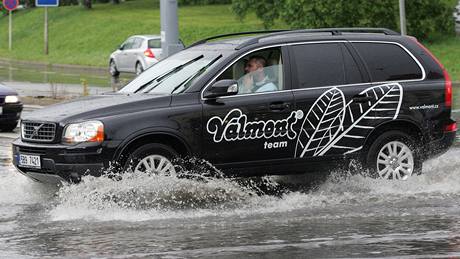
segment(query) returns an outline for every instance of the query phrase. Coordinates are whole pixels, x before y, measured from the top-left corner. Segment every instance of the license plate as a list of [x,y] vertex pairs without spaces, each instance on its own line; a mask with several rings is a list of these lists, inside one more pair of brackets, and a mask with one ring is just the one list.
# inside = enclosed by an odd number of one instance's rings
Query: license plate
[[30,155],[20,154],[19,156],[19,160],[18,162],[19,166],[33,168],[41,168],[41,165],[40,156],[34,155]]

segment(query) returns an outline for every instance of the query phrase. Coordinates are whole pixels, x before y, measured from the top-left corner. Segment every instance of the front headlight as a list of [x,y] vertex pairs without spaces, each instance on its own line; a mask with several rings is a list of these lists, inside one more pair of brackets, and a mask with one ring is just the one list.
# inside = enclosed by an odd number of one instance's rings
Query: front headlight
[[104,125],[99,121],[90,121],[86,122],[66,125],[63,136],[63,141],[67,143],[93,142],[102,142],[104,139]]
[[11,96],[6,96],[5,99],[5,103],[18,103],[19,101],[19,97],[15,95],[9,95]]

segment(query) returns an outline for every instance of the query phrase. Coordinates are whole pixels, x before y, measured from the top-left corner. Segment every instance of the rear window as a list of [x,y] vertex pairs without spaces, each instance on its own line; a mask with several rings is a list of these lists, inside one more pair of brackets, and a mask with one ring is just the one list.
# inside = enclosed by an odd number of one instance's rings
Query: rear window
[[161,40],[159,39],[152,39],[148,41],[148,47],[151,48],[161,48]]
[[365,62],[369,70],[371,77],[374,82],[391,81],[417,79],[421,79],[423,76],[422,71],[415,61],[406,51],[396,44],[382,43],[367,43],[361,42],[359,43],[355,42],[353,44]]

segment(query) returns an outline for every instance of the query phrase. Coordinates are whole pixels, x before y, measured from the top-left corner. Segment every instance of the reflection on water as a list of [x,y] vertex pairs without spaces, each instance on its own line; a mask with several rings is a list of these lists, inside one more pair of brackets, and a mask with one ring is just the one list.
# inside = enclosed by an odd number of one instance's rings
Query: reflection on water
[[114,90],[119,89],[134,78],[134,74],[121,74],[121,76],[116,78],[111,77],[107,69],[95,67],[95,68],[72,66],[57,66],[38,64],[32,64],[24,62],[8,61],[0,61],[0,82],[23,82],[43,84],[80,85],[86,83],[91,87],[109,87]]

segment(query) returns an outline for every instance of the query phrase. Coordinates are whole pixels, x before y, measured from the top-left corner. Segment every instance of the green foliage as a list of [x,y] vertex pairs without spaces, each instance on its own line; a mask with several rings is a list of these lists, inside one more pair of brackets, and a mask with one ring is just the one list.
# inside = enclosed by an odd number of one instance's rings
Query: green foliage
[[[24,60],[32,60],[56,64],[71,64],[90,65],[103,67],[107,66],[109,55],[128,37],[135,34],[160,34],[160,19],[159,4],[157,0],[135,0],[123,2],[119,5],[94,3],[92,11],[88,11],[79,6],[63,6],[48,9],[49,19],[49,56],[44,56],[43,51],[43,8],[31,8],[14,13],[13,40],[13,50],[8,52],[8,17],[0,17],[0,57]],[[230,5],[209,5],[207,6],[185,6],[178,9],[180,37],[186,45],[190,44],[203,38],[219,34],[262,29],[262,23],[251,13],[243,23],[238,21],[231,11]],[[278,23],[278,27],[284,25]]]
[[257,17],[262,20],[265,28],[269,28],[273,26],[275,21],[281,14],[280,8],[282,8],[285,3],[283,0],[268,0],[264,1],[256,0],[232,0],[232,8],[239,18],[242,19],[250,12],[254,11]]
[[[399,5],[397,0],[381,0],[377,1],[359,0],[269,0],[265,1],[249,0],[233,0],[232,5],[233,12],[242,19],[250,12],[255,12],[256,16],[263,21],[265,27],[272,27],[275,19],[279,18],[286,22],[291,28],[310,28],[333,27],[384,27],[396,30],[399,30]],[[452,34],[454,26],[452,15],[453,9],[451,3],[445,0],[411,0],[406,2],[406,10],[408,33],[422,39],[428,38],[435,34],[441,33],[446,34]]]
[[220,4],[230,4],[231,2],[231,0],[178,0],[178,4],[181,5],[203,5]]

